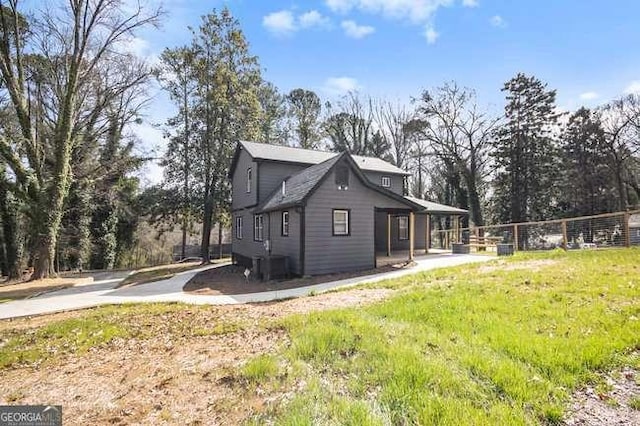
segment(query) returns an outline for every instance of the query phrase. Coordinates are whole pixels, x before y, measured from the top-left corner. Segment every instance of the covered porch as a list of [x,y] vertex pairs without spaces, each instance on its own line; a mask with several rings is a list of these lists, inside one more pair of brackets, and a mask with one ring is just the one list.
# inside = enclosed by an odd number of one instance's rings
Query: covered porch
[[[413,261],[416,256],[421,255],[449,253],[452,243],[461,241],[461,219],[468,215],[468,211],[412,197],[404,197],[419,208],[411,209],[397,209],[375,208],[375,247],[376,267],[408,261]],[[448,216],[452,224],[453,232],[446,233],[444,242],[438,230],[434,230],[434,223],[432,217]],[[434,236],[439,248],[433,248]]]

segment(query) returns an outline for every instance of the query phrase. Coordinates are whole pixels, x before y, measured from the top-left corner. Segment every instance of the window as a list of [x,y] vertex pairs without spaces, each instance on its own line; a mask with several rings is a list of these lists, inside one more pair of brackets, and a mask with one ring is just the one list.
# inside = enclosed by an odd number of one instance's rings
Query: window
[[339,190],[347,190],[349,185],[349,171],[347,165],[338,165],[335,170],[335,182]]
[[398,230],[399,240],[407,240],[409,239],[408,218],[407,216],[399,216],[398,219]]
[[350,235],[349,210],[333,210],[333,236],[346,236]]
[[289,234],[289,212],[287,211],[283,211],[282,214],[282,224],[281,235],[284,236],[288,236]]
[[237,239],[242,239],[243,237],[243,217],[236,217],[235,220],[235,234]]
[[263,241],[263,215],[255,215],[254,218],[254,240],[257,241]]
[[246,192],[249,193],[251,192],[252,184],[252,168],[248,168],[247,171],[246,188]]
[[282,196],[285,196],[286,194],[286,181],[283,181],[282,183],[281,192]]
[[382,176],[381,179],[381,186],[387,188],[391,187],[391,178],[388,176]]

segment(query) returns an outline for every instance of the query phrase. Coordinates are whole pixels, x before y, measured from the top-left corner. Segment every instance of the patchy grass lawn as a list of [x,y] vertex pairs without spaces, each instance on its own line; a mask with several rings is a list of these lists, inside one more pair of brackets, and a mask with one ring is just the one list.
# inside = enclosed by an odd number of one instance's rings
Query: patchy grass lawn
[[599,381],[598,373],[628,365],[638,370],[640,363],[640,250],[626,250],[565,252],[519,255],[512,259],[497,261],[504,267],[466,266],[403,278],[395,281],[371,285],[406,289],[401,294],[389,300],[358,310],[338,310],[288,318],[284,323],[292,343],[280,351],[277,371],[263,358],[241,372],[277,402],[252,417],[255,423],[273,422],[286,425],[327,424],[381,425],[386,424],[500,424],[517,425],[560,423],[573,390],[587,383]]
[[[0,404],[60,404],[64,406],[65,425],[104,424],[238,424],[265,405],[261,397],[247,392],[244,383],[255,383],[273,374],[272,353],[287,340],[280,318],[293,314],[348,306],[355,307],[383,299],[394,291],[383,289],[359,289],[351,291],[270,303],[227,306],[197,306],[177,304],[149,304],[112,306],[0,321]],[[246,361],[265,353],[265,361],[253,360],[254,367],[243,367]],[[243,368],[244,376],[236,372]]]
[[[640,383],[640,249],[518,255],[489,263],[445,269],[311,297],[264,304],[229,306],[194,306],[167,304],[114,306],[0,322],[0,403],[24,404],[55,403],[65,406],[65,424],[107,423],[116,424],[366,424],[545,424],[561,422],[574,407],[576,389],[588,390],[614,410],[618,402],[607,377]],[[624,402],[628,415],[640,415],[638,394],[634,389]],[[625,417],[626,425],[638,418]]]
[[0,284],[0,303],[15,300],[23,299],[37,295],[67,288],[75,285],[88,283],[93,280],[90,278],[50,278],[32,281],[4,283]]
[[118,284],[118,288],[123,287],[131,286],[153,282],[173,278],[176,274],[199,268],[203,265],[199,262],[186,262],[152,267],[141,269],[127,276],[123,281]]

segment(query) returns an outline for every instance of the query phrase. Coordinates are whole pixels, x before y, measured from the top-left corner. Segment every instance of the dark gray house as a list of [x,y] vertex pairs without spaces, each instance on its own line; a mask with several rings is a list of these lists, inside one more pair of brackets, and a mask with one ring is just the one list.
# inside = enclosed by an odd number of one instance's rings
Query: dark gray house
[[376,264],[376,255],[389,255],[393,252],[406,251],[411,259],[416,249],[429,250],[429,214],[466,215],[467,211],[402,195],[408,173],[378,158],[356,156],[251,142],[239,142],[235,151],[229,175],[232,182],[232,250],[234,262],[250,267],[254,257],[286,256],[289,272],[298,275],[313,275],[374,268]]

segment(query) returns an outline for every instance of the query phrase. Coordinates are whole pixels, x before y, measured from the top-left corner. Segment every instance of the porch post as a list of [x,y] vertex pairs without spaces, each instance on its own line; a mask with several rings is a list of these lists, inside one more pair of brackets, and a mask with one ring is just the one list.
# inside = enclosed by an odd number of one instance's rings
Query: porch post
[[391,214],[388,213],[387,216],[387,239],[386,237],[387,243],[387,257],[391,257]]
[[431,235],[430,228],[430,214],[426,213],[428,214],[425,214],[425,254],[429,254],[430,238],[430,233]]
[[461,216],[457,215],[455,217],[455,235],[454,237],[455,241],[453,242],[459,243],[460,241],[460,217]]
[[414,258],[415,235],[415,216],[414,212],[410,212],[409,217],[409,259],[411,262]]

